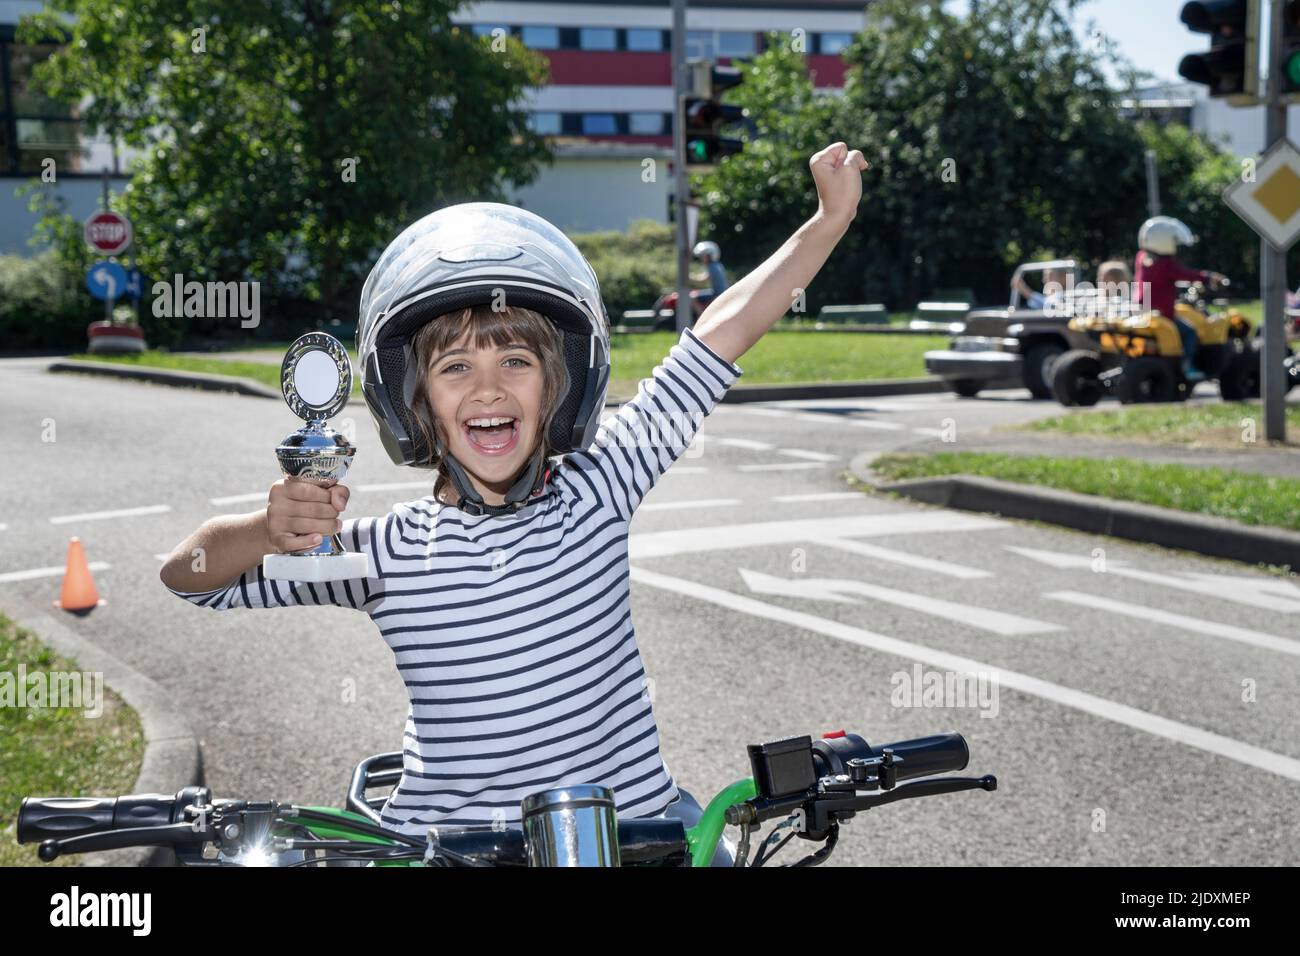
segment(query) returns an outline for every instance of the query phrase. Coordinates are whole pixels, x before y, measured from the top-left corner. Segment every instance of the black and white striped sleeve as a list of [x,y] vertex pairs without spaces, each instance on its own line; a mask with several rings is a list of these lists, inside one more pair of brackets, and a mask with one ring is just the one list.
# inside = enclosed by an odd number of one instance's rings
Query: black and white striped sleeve
[[370,567],[369,577],[325,582],[274,580],[265,577],[260,563],[244,572],[238,579],[223,587],[208,591],[184,592],[166,585],[172,593],[196,605],[213,609],[286,607],[316,605],[333,605],[366,611],[383,593],[383,577],[391,550],[391,536],[398,534],[396,526],[400,519],[395,510],[383,516],[344,519],[340,535],[345,550],[368,554]]
[[649,377],[639,382],[638,394],[599,427],[592,449],[572,455],[588,459],[600,472],[620,514],[628,521],[643,499],[672,464],[687,450],[703,421],[744,371],[706,346],[689,327]]

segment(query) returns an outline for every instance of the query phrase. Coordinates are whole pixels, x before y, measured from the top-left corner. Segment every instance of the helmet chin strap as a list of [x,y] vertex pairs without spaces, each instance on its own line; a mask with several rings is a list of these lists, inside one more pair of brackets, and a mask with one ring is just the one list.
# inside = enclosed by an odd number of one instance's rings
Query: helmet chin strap
[[470,515],[506,515],[513,514],[544,492],[549,493],[549,479],[552,472],[546,463],[542,444],[519,477],[506,493],[503,505],[492,505],[485,503],[480,492],[476,488],[461,464],[449,453],[438,442],[438,461],[446,467],[452,481],[461,496],[456,507]]

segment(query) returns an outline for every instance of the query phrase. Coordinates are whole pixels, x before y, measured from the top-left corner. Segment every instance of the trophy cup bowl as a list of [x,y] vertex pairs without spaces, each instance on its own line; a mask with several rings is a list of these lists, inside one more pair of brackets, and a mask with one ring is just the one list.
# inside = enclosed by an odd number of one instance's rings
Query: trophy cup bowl
[[[352,369],[344,346],[327,333],[315,332],[303,335],[290,346],[282,363],[281,388],[287,404],[306,424],[285,438],[275,450],[285,479],[308,481],[327,486],[343,481],[355,453],[355,445],[325,423],[346,405],[351,389]],[[301,551],[264,555],[263,574],[267,579],[316,582],[362,578],[371,575],[367,554],[346,551],[337,532],[323,538],[319,545]]]

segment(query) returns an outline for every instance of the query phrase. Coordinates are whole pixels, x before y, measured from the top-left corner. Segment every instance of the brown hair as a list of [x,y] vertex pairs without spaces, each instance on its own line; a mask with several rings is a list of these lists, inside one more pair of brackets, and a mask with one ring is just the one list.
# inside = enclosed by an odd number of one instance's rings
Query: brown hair
[[[560,333],[551,321],[540,313],[530,309],[508,306],[498,311],[485,304],[444,314],[430,321],[413,337],[412,342],[417,368],[416,388],[410,411],[416,425],[423,437],[429,456],[423,464],[437,468],[436,440],[441,439],[442,447],[449,447],[448,436],[428,402],[428,379],[432,361],[462,338],[468,328],[474,348],[500,347],[513,342],[522,342],[539,354],[543,373],[543,390],[541,406],[545,415],[540,438],[547,459],[560,452],[550,446],[549,433],[560,398],[567,389],[567,373],[561,351]],[[454,487],[448,470],[439,467],[433,490],[434,498],[441,503],[445,492]]]

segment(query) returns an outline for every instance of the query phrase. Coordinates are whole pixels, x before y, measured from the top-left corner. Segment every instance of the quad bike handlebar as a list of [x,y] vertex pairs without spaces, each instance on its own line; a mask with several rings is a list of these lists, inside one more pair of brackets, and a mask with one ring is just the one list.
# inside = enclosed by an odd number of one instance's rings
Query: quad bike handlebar
[[[382,800],[366,797],[366,788],[397,783],[402,755],[389,753],[362,760],[352,777],[345,810],[235,799],[214,800],[209,787],[188,786],[172,794],[136,794],[113,797],[24,797],[17,818],[18,843],[39,843],[38,857],[47,863],[65,854],[140,846],[171,846],[183,865],[370,865],[505,866],[540,865],[528,832],[517,826],[431,826],[421,838],[379,824]],[[680,819],[662,817],[615,820],[620,865],[707,866],[726,822],[742,828],[741,847],[736,866],[761,866],[795,835],[824,846],[790,866],[809,866],[824,862],[836,845],[839,824],[863,811],[897,801],[973,789],[996,790],[996,777],[963,778],[939,776],[966,768],[970,755],[962,735],[949,733],[873,747],[860,736],[839,731],[816,741],[807,736],[748,747],[753,777],[733,784],[715,796],[696,825],[688,829]],[[785,817],[750,863],[749,838],[762,822]],[[783,828],[792,831],[778,846],[771,845]]]

